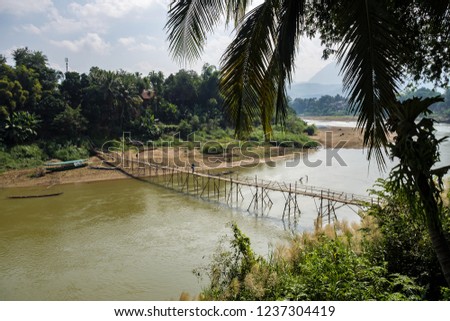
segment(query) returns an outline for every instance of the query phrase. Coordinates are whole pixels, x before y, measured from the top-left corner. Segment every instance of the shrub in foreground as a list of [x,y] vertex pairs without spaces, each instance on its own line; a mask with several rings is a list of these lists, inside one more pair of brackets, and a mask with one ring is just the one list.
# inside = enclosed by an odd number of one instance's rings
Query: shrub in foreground
[[209,300],[420,300],[425,290],[416,284],[413,279],[401,274],[389,274],[385,261],[374,265],[365,249],[366,242],[377,242],[378,236],[377,228],[372,219],[366,219],[361,226],[350,227],[345,224],[339,224],[322,229],[318,229],[313,233],[305,233],[292,240],[288,246],[278,249],[267,258],[256,255],[251,248],[249,238],[244,235],[235,224],[232,224],[233,236],[228,249],[222,247],[214,256],[211,265],[194,271],[201,276],[206,275],[210,281],[201,298]]

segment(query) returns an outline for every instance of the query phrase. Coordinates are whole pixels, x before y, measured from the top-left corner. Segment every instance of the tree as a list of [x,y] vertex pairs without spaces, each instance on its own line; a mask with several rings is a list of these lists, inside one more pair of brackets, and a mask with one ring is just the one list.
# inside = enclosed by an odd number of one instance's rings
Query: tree
[[177,105],[181,113],[185,117],[191,114],[195,114],[195,110],[197,98],[198,88],[200,81],[199,77],[196,72],[192,71],[187,71],[183,69],[172,75],[172,74],[166,79],[165,83],[164,98],[174,104]]
[[94,66],[90,71],[88,78],[89,86],[85,89],[82,104],[82,108],[83,114],[88,121],[91,127],[89,129],[91,133],[95,133],[96,136],[101,135],[108,136],[117,135],[121,135],[122,131],[130,129],[131,121],[131,116],[137,116],[137,109],[140,103],[138,97],[139,93],[136,84],[137,80],[134,75],[122,71],[116,72],[102,70]]
[[[390,130],[396,133],[395,143],[391,145],[391,157],[399,158],[399,164],[395,166],[391,173],[391,177],[397,190],[405,190],[412,210],[411,215],[415,220],[419,221],[427,227],[429,236],[447,282],[450,280],[450,271],[448,267],[450,263],[450,253],[449,246],[442,223],[443,209],[442,195],[443,191],[443,177],[450,168],[450,165],[437,169],[433,166],[440,160],[439,145],[445,138],[438,140],[434,134],[434,120],[426,116],[431,113],[429,106],[443,99],[439,97],[425,99],[415,98],[398,103],[389,122]],[[418,118],[421,114],[425,116],[419,122]]]
[[[274,113],[280,121],[284,118],[287,108],[285,85],[291,81],[295,65],[295,58],[301,36],[312,36],[319,33],[325,47],[324,57],[335,54],[342,67],[344,89],[347,93],[351,112],[358,116],[358,127],[362,127],[369,160],[374,154],[380,167],[385,166],[383,152],[388,144],[388,119],[398,119],[400,107],[396,100],[399,90],[398,86],[406,75],[405,70],[416,77],[443,83],[448,81],[446,75],[450,70],[448,51],[450,43],[450,1],[404,0],[331,0],[317,1],[295,0],[266,0],[247,13],[251,0],[180,0],[172,2],[167,23],[169,47],[174,57],[180,61],[191,61],[199,57],[205,44],[208,32],[213,31],[224,16],[227,22],[233,21],[236,27],[236,36],[224,53],[221,64],[220,90],[224,98],[225,109],[236,128],[237,136],[250,131],[254,121],[260,118],[266,135],[271,133],[271,121]],[[432,184],[433,173],[420,165],[421,175],[412,175],[411,185]],[[430,202],[433,193],[424,191],[418,194],[426,216],[438,216]],[[448,244],[442,238],[432,244],[436,253],[450,253]],[[450,261],[437,255],[448,284],[450,284]],[[398,157],[407,158],[400,161],[408,162],[411,155],[399,153]]]
[[41,85],[43,91],[52,91],[56,88],[58,79],[60,76],[58,72],[51,68],[47,67],[48,59],[41,51],[31,51],[27,47],[15,49],[12,54],[16,64],[16,67],[23,66],[30,70],[33,70],[36,74]]
[[38,118],[34,115],[26,111],[17,111],[19,112],[14,112],[7,117],[3,130],[4,132],[5,142],[10,145],[14,145],[28,141],[31,138],[37,135],[36,130],[40,122]]
[[76,72],[66,72],[64,79],[59,86],[60,92],[68,104],[73,107],[76,107],[81,104],[82,97],[83,93],[82,79],[80,74]]
[[198,104],[200,109],[199,112],[209,118],[219,118],[222,116],[222,112],[220,108],[222,105],[222,99],[219,92],[219,71],[215,68],[217,67],[206,64],[202,67],[201,81],[198,92]]
[[80,136],[86,129],[86,125],[87,123],[86,119],[82,116],[80,107],[76,108],[72,108],[68,105],[63,112],[59,113],[54,119],[53,124],[57,130],[59,134],[64,136],[70,140],[74,140],[75,138]]

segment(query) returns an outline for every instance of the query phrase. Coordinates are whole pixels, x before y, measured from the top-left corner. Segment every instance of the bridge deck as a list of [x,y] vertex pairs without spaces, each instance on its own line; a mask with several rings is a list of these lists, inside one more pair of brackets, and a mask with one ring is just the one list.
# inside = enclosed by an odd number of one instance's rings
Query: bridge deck
[[234,177],[220,176],[205,172],[201,169],[192,172],[192,170],[187,168],[164,166],[141,161],[133,160],[134,163],[140,166],[145,166],[153,168],[156,172],[161,171],[158,175],[167,175],[176,172],[195,176],[201,178],[212,179],[223,182],[256,188],[263,188],[268,190],[305,196],[314,198],[318,198],[344,204],[348,205],[365,206],[373,204],[379,204],[379,198],[333,190],[331,189],[295,183],[288,183],[254,178],[242,177],[232,178]]

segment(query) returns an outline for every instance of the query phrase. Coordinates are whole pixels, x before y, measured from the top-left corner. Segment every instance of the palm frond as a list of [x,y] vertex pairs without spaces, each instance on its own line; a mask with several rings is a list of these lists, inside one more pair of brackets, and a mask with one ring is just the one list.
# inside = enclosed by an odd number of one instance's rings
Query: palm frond
[[251,3],[253,1],[249,0],[226,0],[226,24],[230,23],[230,21],[234,21],[234,26],[237,28],[238,24],[242,22],[245,16],[248,7]]
[[301,35],[303,20],[305,12],[305,0],[286,0],[281,2],[278,19],[280,21],[278,33],[277,48],[279,52],[279,57],[282,70],[284,70],[288,81],[291,82],[292,78],[292,74],[295,70],[295,57],[298,46],[299,39]]
[[302,26],[305,13],[305,0],[286,0],[280,2],[280,7],[278,11],[278,19],[279,23],[278,30],[278,35],[276,44],[275,55],[278,65],[275,71],[268,73],[274,75],[277,89],[276,116],[276,120],[282,123],[286,116],[288,105],[286,95],[286,82],[291,83],[292,79],[292,75],[295,70],[295,58],[299,40],[302,30]]
[[[266,1],[248,13],[238,30],[236,37],[227,49],[222,58],[220,89],[224,99],[225,109],[235,127],[235,132],[238,137],[250,130],[253,122],[259,119],[266,125],[273,115],[267,107],[270,103],[275,101],[273,94],[273,86],[267,86],[266,72],[273,55],[274,36],[276,31],[275,24],[275,8],[272,1]],[[268,132],[271,129],[267,127]],[[262,101],[265,105],[261,105]]]
[[387,13],[376,0],[349,0],[342,13],[344,28],[345,32],[342,43],[338,49],[338,62],[342,63],[341,71],[343,75],[344,89],[349,95],[349,103],[351,111],[358,116],[357,126],[364,129],[363,142],[368,148],[368,159],[374,152],[379,167],[384,169],[385,163],[383,152],[388,142],[386,122],[389,116],[391,104],[395,101],[402,70],[396,58],[404,48],[396,36],[396,28],[393,24],[394,18],[390,19]]
[[207,34],[213,30],[223,14],[223,0],[173,0],[168,13],[168,21],[164,27],[168,32],[169,49],[175,59],[182,63],[191,62],[200,57],[207,38]]

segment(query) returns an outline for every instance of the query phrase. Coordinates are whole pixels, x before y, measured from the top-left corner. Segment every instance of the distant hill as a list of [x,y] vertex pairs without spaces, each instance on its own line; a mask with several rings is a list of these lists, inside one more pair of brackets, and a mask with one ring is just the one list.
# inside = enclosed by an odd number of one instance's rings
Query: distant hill
[[312,83],[306,82],[308,83],[298,83],[292,84],[290,88],[287,88],[288,97],[289,95],[292,99],[299,98],[320,98],[321,96],[330,95],[330,96],[343,95],[342,90],[342,84],[326,84]]
[[342,78],[339,74],[339,67],[333,62],[324,67],[306,82],[300,83],[296,83],[292,84],[290,88],[287,89],[288,94],[292,99],[299,98],[319,98],[326,95],[334,96],[339,95],[343,95],[342,90]]
[[324,67],[308,80],[308,83],[314,83],[319,84],[332,85],[341,84],[342,82],[342,78],[339,74],[340,69],[338,65],[336,63],[332,62]]

